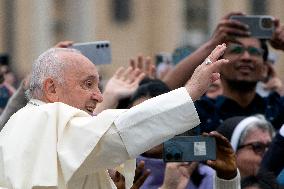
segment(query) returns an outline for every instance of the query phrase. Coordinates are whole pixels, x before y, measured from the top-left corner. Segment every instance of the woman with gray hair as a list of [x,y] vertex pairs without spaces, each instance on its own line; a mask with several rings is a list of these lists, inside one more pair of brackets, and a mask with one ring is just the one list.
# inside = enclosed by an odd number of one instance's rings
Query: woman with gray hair
[[237,166],[240,171],[242,177],[253,175],[256,175],[260,165],[262,159],[264,154],[267,150],[271,142],[275,132],[271,124],[261,115],[248,116],[250,117],[239,116],[233,117],[226,120],[217,128],[217,131],[226,137],[230,141],[233,148],[235,150],[237,162]]

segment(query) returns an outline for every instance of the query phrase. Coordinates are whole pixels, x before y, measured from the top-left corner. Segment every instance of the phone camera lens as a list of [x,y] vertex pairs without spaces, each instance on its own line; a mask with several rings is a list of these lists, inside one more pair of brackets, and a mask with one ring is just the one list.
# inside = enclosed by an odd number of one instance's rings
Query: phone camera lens
[[166,156],[167,161],[168,160],[172,160],[173,158],[172,154],[171,153],[167,153]]
[[105,44],[105,47],[108,48],[109,46],[109,44]]
[[261,26],[264,28],[269,29],[273,27],[273,20],[272,22],[271,18],[262,18],[261,21]]
[[181,153],[175,153],[174,156],[175,161],[176,160],[180,160],[181,158]]
[[96,45],[96,48],[100,48],[100,45]]

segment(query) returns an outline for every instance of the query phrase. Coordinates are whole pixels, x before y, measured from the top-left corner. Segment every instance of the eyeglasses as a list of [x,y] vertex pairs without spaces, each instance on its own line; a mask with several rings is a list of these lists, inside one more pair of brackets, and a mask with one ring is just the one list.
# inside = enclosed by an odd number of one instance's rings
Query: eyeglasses
[[264,52],[264,50],[260,48],[252,47],[253,46],[244,47],[243,45],[237,44],[229,44],[227,50],[228,48],[228,52],[232,54],[239,55],[243,54],[246,50],[251,56],[258,57],[259,57],[263,56]]
[[265,153],[266,149],[268,149],[271,143],[267,143],[267,144],[260,142],[251,142],[253,143],[243,144],[245,145],[240,145],[238,148],[238,150],[246,147],[251,147],[255,154],[259,154],[263,155]]

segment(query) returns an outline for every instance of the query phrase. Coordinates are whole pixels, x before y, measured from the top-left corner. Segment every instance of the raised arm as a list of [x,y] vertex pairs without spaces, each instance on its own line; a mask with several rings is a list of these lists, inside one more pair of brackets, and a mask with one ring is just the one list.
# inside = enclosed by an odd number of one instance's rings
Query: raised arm
[[138,55],[136,59],[131,58],[129,62],[129,66],[126,68],[121,67],[117,70],[113,76],[108,82],[103,93],[103,102],[99,104],[94,111],[95,116],[96,115],[104,110],[109,109],[114,109],[118,106],[119,100],[132,96],[131,95],[135,92],[138,87],[140,82],[144,77],[155,78],[155,67],[150,57],[143,57],[142,55]]
[[172,89],[180,87],[184,85],[192,75],[196,67],[202,63],[203,61],[217,45],[233,40],[232,35],[244,36],[248,35],[247,29],[245,25],[237,21],[228,19],[233,15],[239,15],[243,13],[237,12],[231,12],[224,17],[218,24],[211,38],[204,44],[199,48],[176,65],[176,67],[167,74],[163,79],[166,84]]
[[219,59],[222,55],[224,52],[226,48],[226,44],[224,42],[222,45],[218,45],[205,60],[205,61],[196,68],[193,73],[190,79],[186,84],[185,87],[187,90],[193,101],[198,100],[207,90],[209,85],[220,78],[220,76],[219,72],[220,68],[224,63],[228,63],[229,61],[225,59]]
[[[218,73],[221,66],[229,62],[223,59],[217,60],[226,48],[225,44],[217,47],[210,55],[205,63],[199,66],[195,71],[191,79],[185,87],[181,88],[145,101],[127,110],[107,110],[93,117],[74,117],[68,123],[68,125],[62,134],[58,152],[62,167],[68,168],[64,170],[74,178],[80,177],[86,172],[95,170],[98,171],[106,168],[115,167],[129,159],[133,159],[144,152],[160,144],[176,135],[184,132],[196,126],[200,123],[193,101],[199,98],[207,89],[210,83],[219,77]],[[86,158],[84,162],[80,167],[85,167],[77,170],[74,166],[70,167],[68,159],[72,158],[82,160]],[[77,152],[85,148],[91,150],[87,158],[79,156]],[[84,135],[84,140],[80,140],[80,145],[76,141],[76,145],[69,145],[69,138],[79,138]],[[78,130],[78,127],[84,127],[84,130]],[[86,128],[81,124],[87,124]],[[80,154],[84,156],[87,154]],[[89,140],[92,141],[91,145]]]

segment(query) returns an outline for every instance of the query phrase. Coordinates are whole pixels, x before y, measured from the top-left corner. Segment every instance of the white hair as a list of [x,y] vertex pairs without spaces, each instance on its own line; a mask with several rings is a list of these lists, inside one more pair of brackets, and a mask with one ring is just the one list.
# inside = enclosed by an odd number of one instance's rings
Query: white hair
[[259,129],[263,131],[268,131],[272,139],[274,137],[275,133],[275,131],[271,123],[268,121],[266,119],[263,115],[259,114],[257,114],[253,116],[250,117],[254,117],[257,118],[257,121],[255,121],[247,125],[242,132],[239,139],[239,145],[242,145],[244,142],[249,132],[250,133],[254,128]]
[[64,71],[65,61],[57,55],[61,52],[73,52],[81,54],[78,50],[73,49],[69,48],[51,48],[43,53],[37,58],[33,64],[32,68],[32,72],[30,80],[29,88],[26,92],[26,95],[28,99],[35,98],[37,99],[41,99],[43,94],[43,84],[46,79],[49,78],[55,79],[59,84],[63,84],[64,82]]

